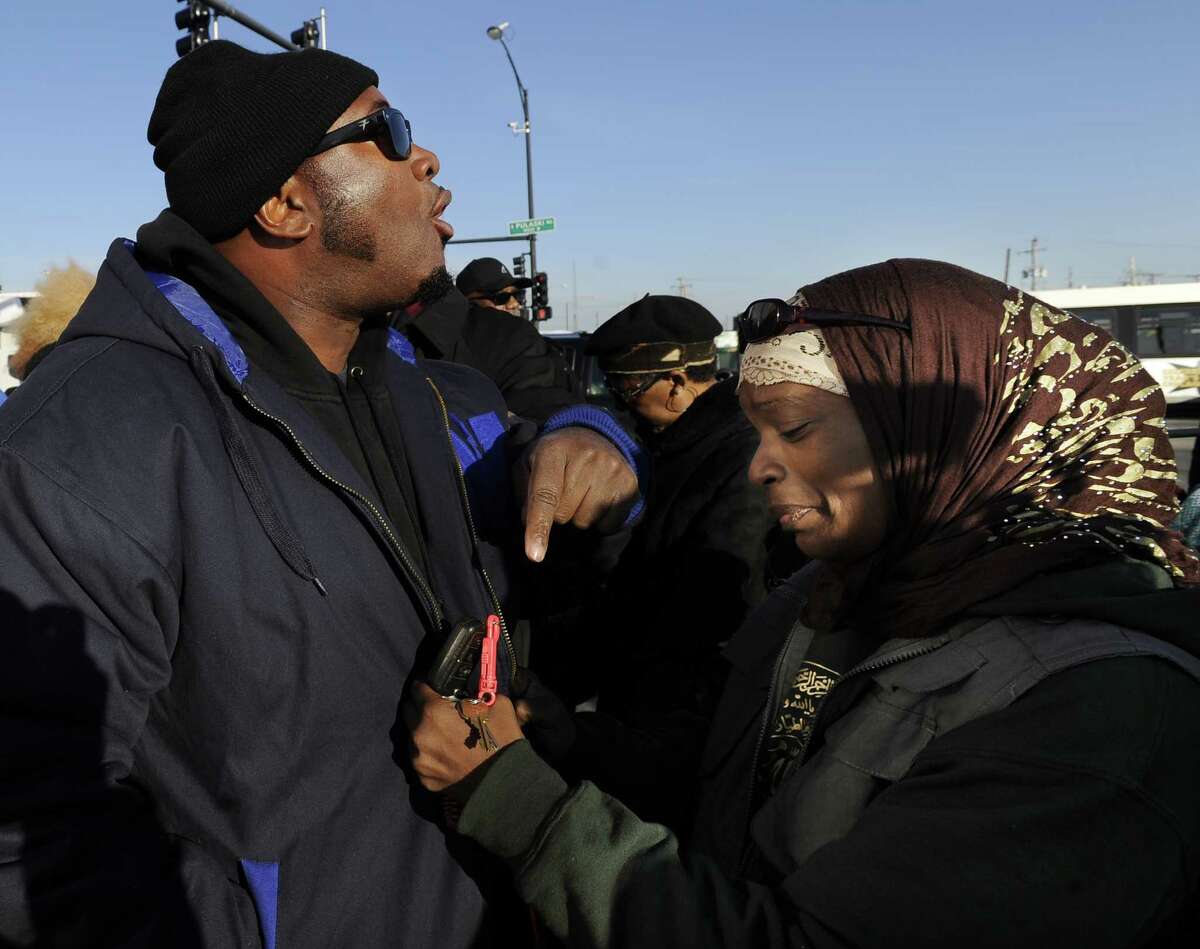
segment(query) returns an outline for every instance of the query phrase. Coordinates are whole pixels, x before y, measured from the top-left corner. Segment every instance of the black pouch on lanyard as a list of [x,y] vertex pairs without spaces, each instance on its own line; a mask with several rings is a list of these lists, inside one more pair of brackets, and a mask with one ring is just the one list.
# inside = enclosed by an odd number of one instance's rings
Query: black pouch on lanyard
[[458,622],[453,628],[431,665],[426,681],[433,689],[446,698],[456,700],[474,697],[469,684],[480,658],[481,650],[486,631],[484,623],[474,619],[466,619]]

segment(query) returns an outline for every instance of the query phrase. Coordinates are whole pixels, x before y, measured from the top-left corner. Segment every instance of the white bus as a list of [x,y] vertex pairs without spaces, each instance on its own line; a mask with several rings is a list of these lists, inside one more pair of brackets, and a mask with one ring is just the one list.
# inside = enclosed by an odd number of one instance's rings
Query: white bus
[[1138,356],[1148,371],[1161,386],[1169,406],[1169,416],[1200,417],[1200,282],[1191,283],[1063,289],[1032,292],[1034,296],[1055,307],[1066,310],[1105,329]]

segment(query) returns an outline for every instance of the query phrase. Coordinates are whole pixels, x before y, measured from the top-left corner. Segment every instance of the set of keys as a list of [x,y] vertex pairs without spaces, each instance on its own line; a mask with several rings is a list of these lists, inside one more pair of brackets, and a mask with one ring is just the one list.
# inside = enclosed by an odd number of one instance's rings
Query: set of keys
[[469,706],[473,711],[469,713],[464,706],[464,700],[459,700],[454,704],[460,717],[468,725],[469,731],[468,735],[464,742],[467,748],[473,749],[481,744],[485,753],[490,753],[498,749],[498,745],[488,726],[488,715],[486,711],[480,710],[478,705],[473,703]]
[[495,704],[498,687],[497,664],[498,645],[501,631],[499,617],[493,614],[487,617],[486,633],[481,644],[479,685],[477,696],[474,700],[460,699],[455,703],[456,710],[470,730],[464,743],[470,750],[482,744],[485,753],[489,754],[497,750],[499,746],[488,726],[488,711]]

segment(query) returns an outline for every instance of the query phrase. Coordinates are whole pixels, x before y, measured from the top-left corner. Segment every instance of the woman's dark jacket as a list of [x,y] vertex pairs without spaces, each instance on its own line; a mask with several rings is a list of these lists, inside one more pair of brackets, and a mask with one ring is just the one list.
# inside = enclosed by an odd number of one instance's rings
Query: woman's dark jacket
[[540,649],[552,684],[566,690],[585,681],[598,692],[597,711],[576,714],[577,739],[563,771],[587,777],[618,796],[645,817],[685,826],[696,768],[713,706],[720,693],[727,664],[719,656],[724,641],[765,594],[763,577],[769,519],[764,491],[749,481],[748,468],[759,439],[737,403],[735,377],[712,385],[676,422],[646,442],[654,465],[645,514],[615,568],[603,601],[555,632],[555,640],[547,645],[535,635],[533,665],[538,672]]
[[[726,650],[733,669],[705,752],[693,852],[684,857],[665,828],[645,823],[588,783],[571,789],[521,741],[495,758],[464,809],[458,828],[510,863],[521,891],[555,933],[574,946],[976,947],[1172,947],[1196,944],[1200,866],[1200,662],[1196,658],[1198,596],[1175,590],[1158,567],[1127,564],[1048,576],[979,607],[936,636],[883,643],[834,687],[825,700],[807,756],[758,807],[752,781],[766,726],[813,633],[796,620],[804,595],[802,575],[771,593]],[[519,820],[498,820],[520,796]]]
[[[0,940],[4,945],[207,946],[470,946],[480,934],[486,880],[466,841],[446,839],[438,807],[405,775],[406,736],[396,717],[406,682],[457,619],[504,611],[511,599],[507,559],[519,529],[508,479],[510,452],[530,428],[514,429],[496,388],[469,367],[417,359],[403,336],[382,326],[363,333],[363,409],[382,433],[356,437],[366,455],[380,437],[389,451],[353,462],[331,430],[319,394],[288,391],[252,358],[203,298],[178,278],[145,270],[131,243],[117,241],[64,341],[0,410]],[[390,470],[392,503],[372,483],[381,464]],[[507,682],[513,650],[504,642],[499,674]]]

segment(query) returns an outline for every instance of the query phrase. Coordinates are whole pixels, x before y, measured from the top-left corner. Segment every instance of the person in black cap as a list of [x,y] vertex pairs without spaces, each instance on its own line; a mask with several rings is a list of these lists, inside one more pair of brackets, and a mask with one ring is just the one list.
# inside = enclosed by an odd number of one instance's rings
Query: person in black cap
[[[437,185],[438,157],[413,143],[407,119],[382,96],[372,69],[323,49],[262,55],[219,40],[191,52],[167,71],[147,131],[171,206],[130,241],[114,241],[90,295],[55,349],[0,410],[0,865],[0,945],[472,947],[486,941],[486,870],[447,835],[440,803],[407,780],[406,733],[396,717],[402,695],[458,621],[498,616],[497,691],[508,691],[516,670],[511,607],[525,502],[525,556],[543,559],[552,522],[617,529],[635,501],[637,448],[607,416],[580,406],[534,430],[512,421],[496,388],[469,368],[422,360],[387,322],[389,312],[448,290],[443,250],[450,193]],[[516,498],[508,459],[518,460],[529,489]]]
[[396,315],[395,325],[407,336],[421,356],[466,364],[488,376],[501,391],[510,410],[520,417],[539,423],[579,401],[562,357],[530,321],[520,318],[522,306],[521,291],[531,285],[530,279],[513,277],[498,259],[483,257],[470,263],[459,275],[456,286],[435,302],[415,305]]
[[[641,816],[681,830],[687,826],[691,782],[724,674],[719,645],[763,597],[767,537],[771,523],[763,491],[748,480],[747,469],[759,441],[736,399],[737,377],[717,381],[715,338],[723,329],[717,319],[697,302],[677,296],[645,296],[603,323],[589,341],[614,392],[639,418],[654,467],[646,513],[620,558],[603,599],[553,626],[535,631],[531,666],[546,685],[572,704],[596,691],[597,711],[578,713],[567,723],[561,706],[540,691],[525,703],[534,716],[530,735],[547,737],[557,764],[571,777],[587,777],[625,802]],[[588,652],[589,662],[579,662],[581,642],[611,647]]]
[[524,304],[522,291],[532,286],[532,280],[525,277],[514,277],[503,263],[496,258],[486,257],[473,260],[461,271],[455,281],[457,289],[471,302],[479,306],[501,309],[518,316]]

